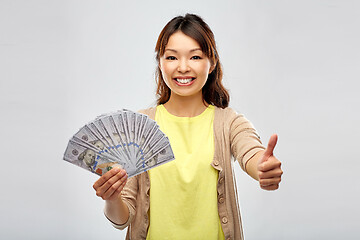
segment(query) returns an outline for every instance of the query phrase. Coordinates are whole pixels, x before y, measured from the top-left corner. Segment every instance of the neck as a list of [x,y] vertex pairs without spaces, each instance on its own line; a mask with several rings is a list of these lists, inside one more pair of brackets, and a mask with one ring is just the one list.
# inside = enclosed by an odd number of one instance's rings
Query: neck
[[207,103],[203,101],[202,94],[193,96],[187,96],[185,97],[174,94],[171,94],[169,101],[164,104],[164,106],[168,112],[176,116],[181,117],[193,117],[201,114],[206,109],[208,105]]

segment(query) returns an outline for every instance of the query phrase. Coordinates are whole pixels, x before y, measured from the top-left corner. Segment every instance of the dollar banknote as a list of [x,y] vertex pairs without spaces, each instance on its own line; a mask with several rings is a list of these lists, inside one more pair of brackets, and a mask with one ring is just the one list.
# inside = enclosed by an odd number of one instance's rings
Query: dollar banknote
[[132,177],[143,172],[168,162],[174,160],[174,155],[168,138],[160,129],[156,122],[146,115],[125,109],[118,111],[99,115],[93,120],[89,122],[82,127],[70,138],[63,157],[64,160],[98,175],[102,175],[114,167],[120,167],[126,170],[129,177]]

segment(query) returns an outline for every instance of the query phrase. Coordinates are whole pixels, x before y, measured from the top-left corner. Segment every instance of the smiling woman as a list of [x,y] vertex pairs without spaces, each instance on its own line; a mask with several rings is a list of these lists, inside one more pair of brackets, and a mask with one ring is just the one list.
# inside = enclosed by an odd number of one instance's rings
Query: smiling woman
[[129,225],[127,239],[174,239],[243,239],[242,226],[234,181],[232,156],[238,160],[239,164],[250,176],[259,181],[260,187],[266,190],[276,190],[279,186],[282,173],[280,161],[272,155],[277,139],[276,135],[271,137],[267,149],[263,146],[255,129],[245,117],[228,108],[229,94],[222,84],[222,71],[213,34],[209,27],[199,16],[188,14],[173,18],[160,33],[155,49],[158,63],[157,70],[157,106],[141,111],[157,122],[161,129],[168,137],[174,153],[175,160],[128,179],[127,174],[123,169],[114,168],[102,176],[94,185],[97,195],[105,200],[105,214],[116,228],[123,229]]
[[202,89],[206,82],[209,75],[213,69],[210,61],[206,55],[202,51],[198,43],[193,39],[180,31],[178,31],[170,37],[163,56],[160,59],[160,69],[162,74],[162,78],[171,92],[170,98],[192,97],[202,100]]
[[[156,58],[158,62],[158,66],[156,74],[157,86],[158,104],[163,104],[169,101],[171,91],[169,86],[165,84],[164,73],[161,68],[162,66],[162,59],[167,57],[168,52],[170,51],[168,58],[170,60],[181,60],[175,58],[177,57],[170,54],[180,53],[173,46],[180,48],[188,52],[182,52],[182,54],[189,54],[187,60],[192,57],[192,60],[203,60],[200,62],[209,61],[210,65],[207,78],[202,88],[203,98],[205,102],[223,108],[228,106],[230,96],[222,84],[222,69],[217,50],[214,36],[209,26],[199,17],[195,15],[188,14],[185,18],[181,16],[175,18],[166,25],[160,34],[155,49],[156,53]],[[190,62],[188,61],[181,61],[177,63],[179,67],[191,67],[183,64]]]

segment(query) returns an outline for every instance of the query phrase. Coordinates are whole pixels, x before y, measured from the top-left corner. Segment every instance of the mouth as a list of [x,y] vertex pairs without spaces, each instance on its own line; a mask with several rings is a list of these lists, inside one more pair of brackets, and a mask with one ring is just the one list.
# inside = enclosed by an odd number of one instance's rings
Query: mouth
[[195,79],[196,78],[191,77],[188,77],[184,78],[175,78],[173,79],[178,85],[183,86],[188,86],[192,84]]

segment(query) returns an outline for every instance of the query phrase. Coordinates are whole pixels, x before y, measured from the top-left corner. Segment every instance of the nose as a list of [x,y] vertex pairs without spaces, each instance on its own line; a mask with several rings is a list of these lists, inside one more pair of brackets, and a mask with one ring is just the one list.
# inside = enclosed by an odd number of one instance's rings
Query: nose
[[186,72],[190,71],[190,68],[187,60],[183,59],[184,60],[180,60],[178,66],[177,71],[182,73],[186,73]]

